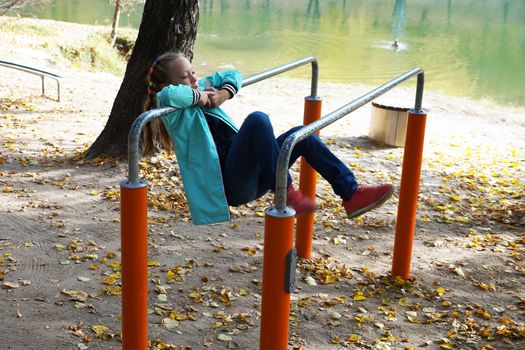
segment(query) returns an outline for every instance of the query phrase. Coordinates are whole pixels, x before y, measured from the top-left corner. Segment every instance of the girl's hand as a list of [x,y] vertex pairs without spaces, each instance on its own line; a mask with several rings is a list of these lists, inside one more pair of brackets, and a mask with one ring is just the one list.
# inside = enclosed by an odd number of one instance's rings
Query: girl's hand
[[207,91],[201,91],[200,93],[200,97],[198,103],[198,105],[202,107],[206,106],[210,106],[209,92]]
[[224,102],[230,98],[230,94],[228,91],[224,90],[216,90],[215,88],[211,87],[210,88],[206,88],[204,92],[208,92],[209,106],[212,107],[218,107],[224,103]]

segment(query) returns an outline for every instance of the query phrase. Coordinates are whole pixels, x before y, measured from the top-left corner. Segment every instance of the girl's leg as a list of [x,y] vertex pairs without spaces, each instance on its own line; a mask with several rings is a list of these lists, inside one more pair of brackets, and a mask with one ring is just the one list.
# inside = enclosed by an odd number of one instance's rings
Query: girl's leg
[[[290,166],[296,161],[299,156],[303,156],[310,165],[325,179],[331,184],[335,193],[345,201],[349,200],[352,195],[359,186],[354,175],[344,163],[336,157],[320,139],[316,134],[314,134],[301,141],[295,146],[290,158]],[[302,125],[291,129],[277,138],[277,142],[280,147],[286,138],[294,132],[302,128]]]
[[[355,218],[383,204],[392,194],[394,190],[393,186],[389,184],[374,186],[358,185],[352,172],[334,155],[330,151],[317,135],[312,135],[297,144],[292,153],[290,161],[292,163],[300,156],[304,156],[308,163],[328,181],[332,185],[334,192],[342,198],[344,208],[349,218]],[[279,146],[283,143],[287,136],[302,127],[300,126],[290,130],[278,138]]]
[[[230,147],[223,169],[223,180],[228,203],[233,206],[247,203],[263,195],[269,190],[274,188],[276,166],[280,147],[288,135],[298,130],[301,126],[292,129],[275,139],[273,128],[267,115],[261,112],[254,112],[247,117]],[[372,186],[358,186],[353,174],[326,146],[317,135],[312,135],[297,144],[292,152],[289,167],[293,164],[299,156],[304,156],[308,163],[315,169],[332,185],[334,192],[342,198],[345,209],[350,217],[357,217],[365,212],[378,206],[391,196],[393,189],[392,185]],[[313,203],[289,186],[288,191],[288,197],[294,197],[292,205],[300,216],[314,209]],[[288,185],[292,183],[288,173]]]
[[280,146],[275,138],[273,128],[267,115],[261,112],[253,112],[245,119],[228,152],[222,172],[226,195],[229,204],[234,206],[247,203],[262,196],[269,190],[274,188],[275,184],[275,174],[278,155]]

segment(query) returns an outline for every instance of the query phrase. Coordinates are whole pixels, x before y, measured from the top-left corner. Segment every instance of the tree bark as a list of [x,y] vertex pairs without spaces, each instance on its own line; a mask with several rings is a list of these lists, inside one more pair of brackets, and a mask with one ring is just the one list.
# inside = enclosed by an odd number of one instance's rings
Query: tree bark
[[113,18],[111,34],[111,46],[115,45],[116,36],[119,23],[120,15],[122,7],[123,0],[116,0],[115,7],[114,18]]
[[126,156],[127,150],[128,133],[134,120],[142,113],[147,95],[147,85],[146,78],[149,68],[157,57],[167,51],[180,50],[191,60],[193,56],[193,50],[197,32],[198,15],[199,11],[198,0],[146,0],[141,24],[135,45],[126,69],[125,75],[115,100],[106,125],[96,140],[86,152],[86,158],[93,158],[99,156],[108,156],[117,157]]

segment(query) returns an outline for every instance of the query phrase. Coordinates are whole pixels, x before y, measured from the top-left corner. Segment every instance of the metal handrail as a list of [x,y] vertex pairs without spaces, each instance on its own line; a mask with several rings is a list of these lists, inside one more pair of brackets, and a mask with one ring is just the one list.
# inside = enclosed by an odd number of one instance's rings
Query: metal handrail
[[[128,179],[131,184],[140,181],[139,174],[140,150],[140,135],[145,125],[149,122],[156,119],[174,112],[178,109],[174,107],[165,107],[147,111],[141,114],[134,122],[131,127],[128,137]],[[317,99],[318,73],[318,63],[315,57],[309,56],[262,72],[248,77],[242,82],[242,88],[286,72],[310,63],[312,67],[311,93],[310,98]]]
[[42,85],[41,86],[42,91],[42,95],[45,96],[45,92],[44,77],[47,77],[55,80],[57,84],[57,102],[60,102],[60,83],[59,79],[61,76],[50,72],[35,68],[19,64],[12,62],[0,60],[0,66],[2,66],[26,72],[32,74],[41,76]]
[[403,82],[417,74],[417,82],[414,113],[421,114],[422,101],[424,84],[424,71],[420,68],[415,68],[410,71],[394,79],[347,104],[316,121],[300,129],[287,137],[281,147],[277,163],[276,178],[276,185],[274,201],[274,207],[278,210],[286,210],[286,195],[288,166],[292,151],[296,144],[314,133],[338,120],[359,108]]
[[243,87],[248,86],[255,83],[302,66],[311,63],[312,69],[311,89],[310,98],[317,98],[318,76],[318,63],[315,57],[309,56],[291,62],[262,72],[248,77],[243,81]]

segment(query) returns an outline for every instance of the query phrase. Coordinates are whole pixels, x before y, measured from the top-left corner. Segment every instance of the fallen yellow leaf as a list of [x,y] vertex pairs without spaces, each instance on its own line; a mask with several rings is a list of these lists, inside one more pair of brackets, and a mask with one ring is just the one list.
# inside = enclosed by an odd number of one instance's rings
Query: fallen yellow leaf
[[356,334],[352,334],[348,336],[346,340],[350,342],[356,342],[360,340],[362,338],[358,335]]
[[446,293],[445,289],[441,287],[440,287],[436,289],[436,292],[440,295],[442,295]]
[[338,336],[334,336],[333,338],[332,336],[331,343],[334,344],[339,344],[341,342],[341,338]]
[[109,328],[103,325],[94,325],[90,327],[92,328],[91,329],[98,335],[104,334],[108,329]]

